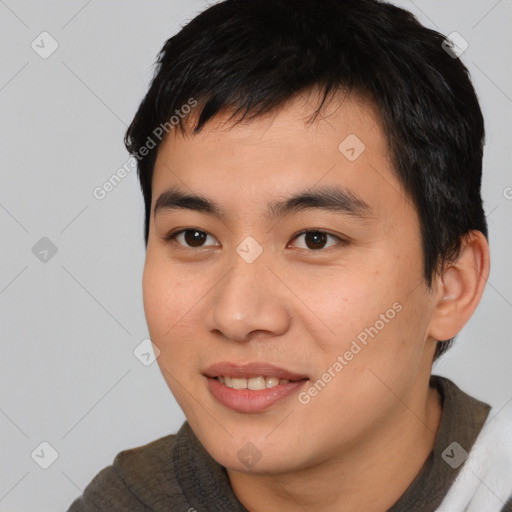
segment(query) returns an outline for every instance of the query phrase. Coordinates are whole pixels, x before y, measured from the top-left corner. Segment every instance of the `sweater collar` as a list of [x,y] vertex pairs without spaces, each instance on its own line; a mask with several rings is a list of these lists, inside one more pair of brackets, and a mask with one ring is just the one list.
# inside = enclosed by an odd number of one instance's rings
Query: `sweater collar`
[[[450,446],[455,442],[468,453],[480,432],[489,412],[490,406],[466,394],[447,378],[433,375],[430,379],[430,386],[438,388],[443,406],[440,423],[433,451],[429,455],[419,473],[401,497],[388,512],[432,512],[437,509],[459,472],[461,465],[449,464]],[[237,498],[232,489],[226,469],[215,461],[208,453],[196,437],[189,424],[185,422],[178,433],[173,454],[174,466],[178,481],[187,500],[196,510],[208,510],[214,512],[248,512]]]

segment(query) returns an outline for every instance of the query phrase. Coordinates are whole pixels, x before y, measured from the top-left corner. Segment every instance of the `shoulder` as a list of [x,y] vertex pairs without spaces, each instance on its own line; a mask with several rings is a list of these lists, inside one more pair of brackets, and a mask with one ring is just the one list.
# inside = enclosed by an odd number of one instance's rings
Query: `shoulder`
[[503,512],[511,510],[512,505],[512,405],[499,410],[492,408],[471,450],[465,455],[466,459],[458,476],[438,512],[446,512],[460,509],[455,505],[463,503],[466,507],[464,510],[485,510],[489,512]]
[[[467,462],[469,462],[467,470],[471,472],[467,480],[474,479],[474,487],[476,491],[472,501],[482,506],[481,510],[493,510],[493,505],[499,511],[511,510],[512,492],[512,407],[508,406],[501,409],[492,408],[480,435],[475,443],[474,453],[470,453]],[[502,507],[506,501],[508,505]]]
[[176,439],[176,435],[168,435],[142,446],[122,451],[116,455],[112,464],[99,472],[87,486],[82,496],[76,499],[70,507],[67,512],[91,512],[121,510],[141,511],[158,510],[152,505],[164,496],[168,497],[173,491],[179,494],[179,486],[176,480],[172,459],[172,453]]
[[[483,472],[493,474],[500,470],[507,470],[510,481],[512,487],[512,405],[501,409],[492,408],[480,434],[475,444],[475,457],[479,454],[481,464],[478,466]],[[486,463],[482,463],[484,459]]]
[[480,451],[485,454],[490,462],[485,469],[488,473],[504,472],[509,477],[508,486],[510,491],[512,491],[512,404],[501,409],[492,408],[490,412],[479,439],[477,440]]

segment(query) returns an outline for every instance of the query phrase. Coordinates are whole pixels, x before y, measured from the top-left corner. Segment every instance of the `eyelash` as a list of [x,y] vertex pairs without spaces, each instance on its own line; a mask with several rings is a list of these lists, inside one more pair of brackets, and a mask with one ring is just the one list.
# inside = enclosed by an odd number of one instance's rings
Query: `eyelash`
[[[321,234],[331,238],[336,239],[337,243],[330,246],[317,249],[300,248],[301,250],[305,250],[311,252],[318,252],[327,250],[338,245],[345,246],[348,242],[346,240],[338,236],[321,230],[309,229],[310,230],[305,230],[293,236],[292,241],[299,237],[310,233]],[[194,228],[185,228],[168,234],[163,238],[168,242],[175,243],[185,249],[203,249],[210,246],[204,245],[206,246],[193,247],[181,244],[175,240],[180,235],[189,231],[193,231],[205,234],[208,236],[213,236],[204,231]]]

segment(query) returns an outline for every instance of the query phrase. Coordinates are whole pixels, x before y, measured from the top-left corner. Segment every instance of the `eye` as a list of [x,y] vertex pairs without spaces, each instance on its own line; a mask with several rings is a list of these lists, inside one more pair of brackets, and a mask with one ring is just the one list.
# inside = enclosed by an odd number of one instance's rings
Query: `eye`
[[[165,239],[186,248],[199,248],[212,246],[220,246],[220,243],[211,235],[204,231],[193,228],[188,228],[177,231],[166,236]],[[322,231],[309,230],[298,234],[293,239],[293,241],[302,239],[302,242],[295,244],[298,248],[315,251],[328,248],[340,243],[345,244],[346,242],[339,237]],[[207,243],[209,238],[213,243]],[[287,247],[293,244],[289,243]]]
[[[205,247],[211,245],[219,246],[220,244],[214,237],[203,231],[192,228],[187,229],[183,229],[179,231],[169,234],[164,238],[169,241],[173,241],[184,247],[192,248]],[[213,244],[204,244],[209,238],[215,241]]]
[[[346,243],[341,238],[331,234],[321,231],[317,231],[312,230],[308,231],[305,231],[297,235],[293,240],[298,240],[303,239],[302,245],[299,244],[298,247],[303,249],[310,250],[319,250],[328,248],[341,242],[342,244]],[[329,239],[334,242],[329,244]]]

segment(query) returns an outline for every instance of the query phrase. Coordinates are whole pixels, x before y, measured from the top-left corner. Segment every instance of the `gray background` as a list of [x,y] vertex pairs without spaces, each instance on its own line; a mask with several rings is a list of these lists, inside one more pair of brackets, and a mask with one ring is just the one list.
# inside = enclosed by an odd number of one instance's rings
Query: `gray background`
[[[1,343],[0,372],[0,512],[65,510],[98,471],[111,463],[118,451],[146,443],[177,430],[184,419],[155,364],[144,366],[132,352],[148,335],[142,307],[141,280],[144,258],[143,229],[143,203],[134,171],[100,202],[91,194],[125,163],[128,157],[121,138],[147,88],[156,54],[168,37],[207,5],[201,0],[110,1],[88,0],[32,2],[25,0],[0,0],[0,179],[0,315]],[[435,366],[434,372],[452,378],[467,392],[499,408],[512,404],[512,341],[512,274],[509,263],[512,252],[512,196],[511,152],[512,88],[512,4],[507,1],[471,0],[406,0],[396,3],[413,11],[423,23],[444,33],[459,32],[470,44],[462,59],[470,69],[486,117],[487,131],[483,193],[489,223],[492,258],[491,276],[480,307],[458,339],[455,347]],[[60,46],[45,60],[30,46],[33,40],[48,51],[50,40],[40,43],[39,33],[47,30]],[[55,255],[34,254],[32,248],[45,236],[58,248]],[[37,465],[50,461],[51,450],[39,444],[46,440],[59,454],[48,470]]]

